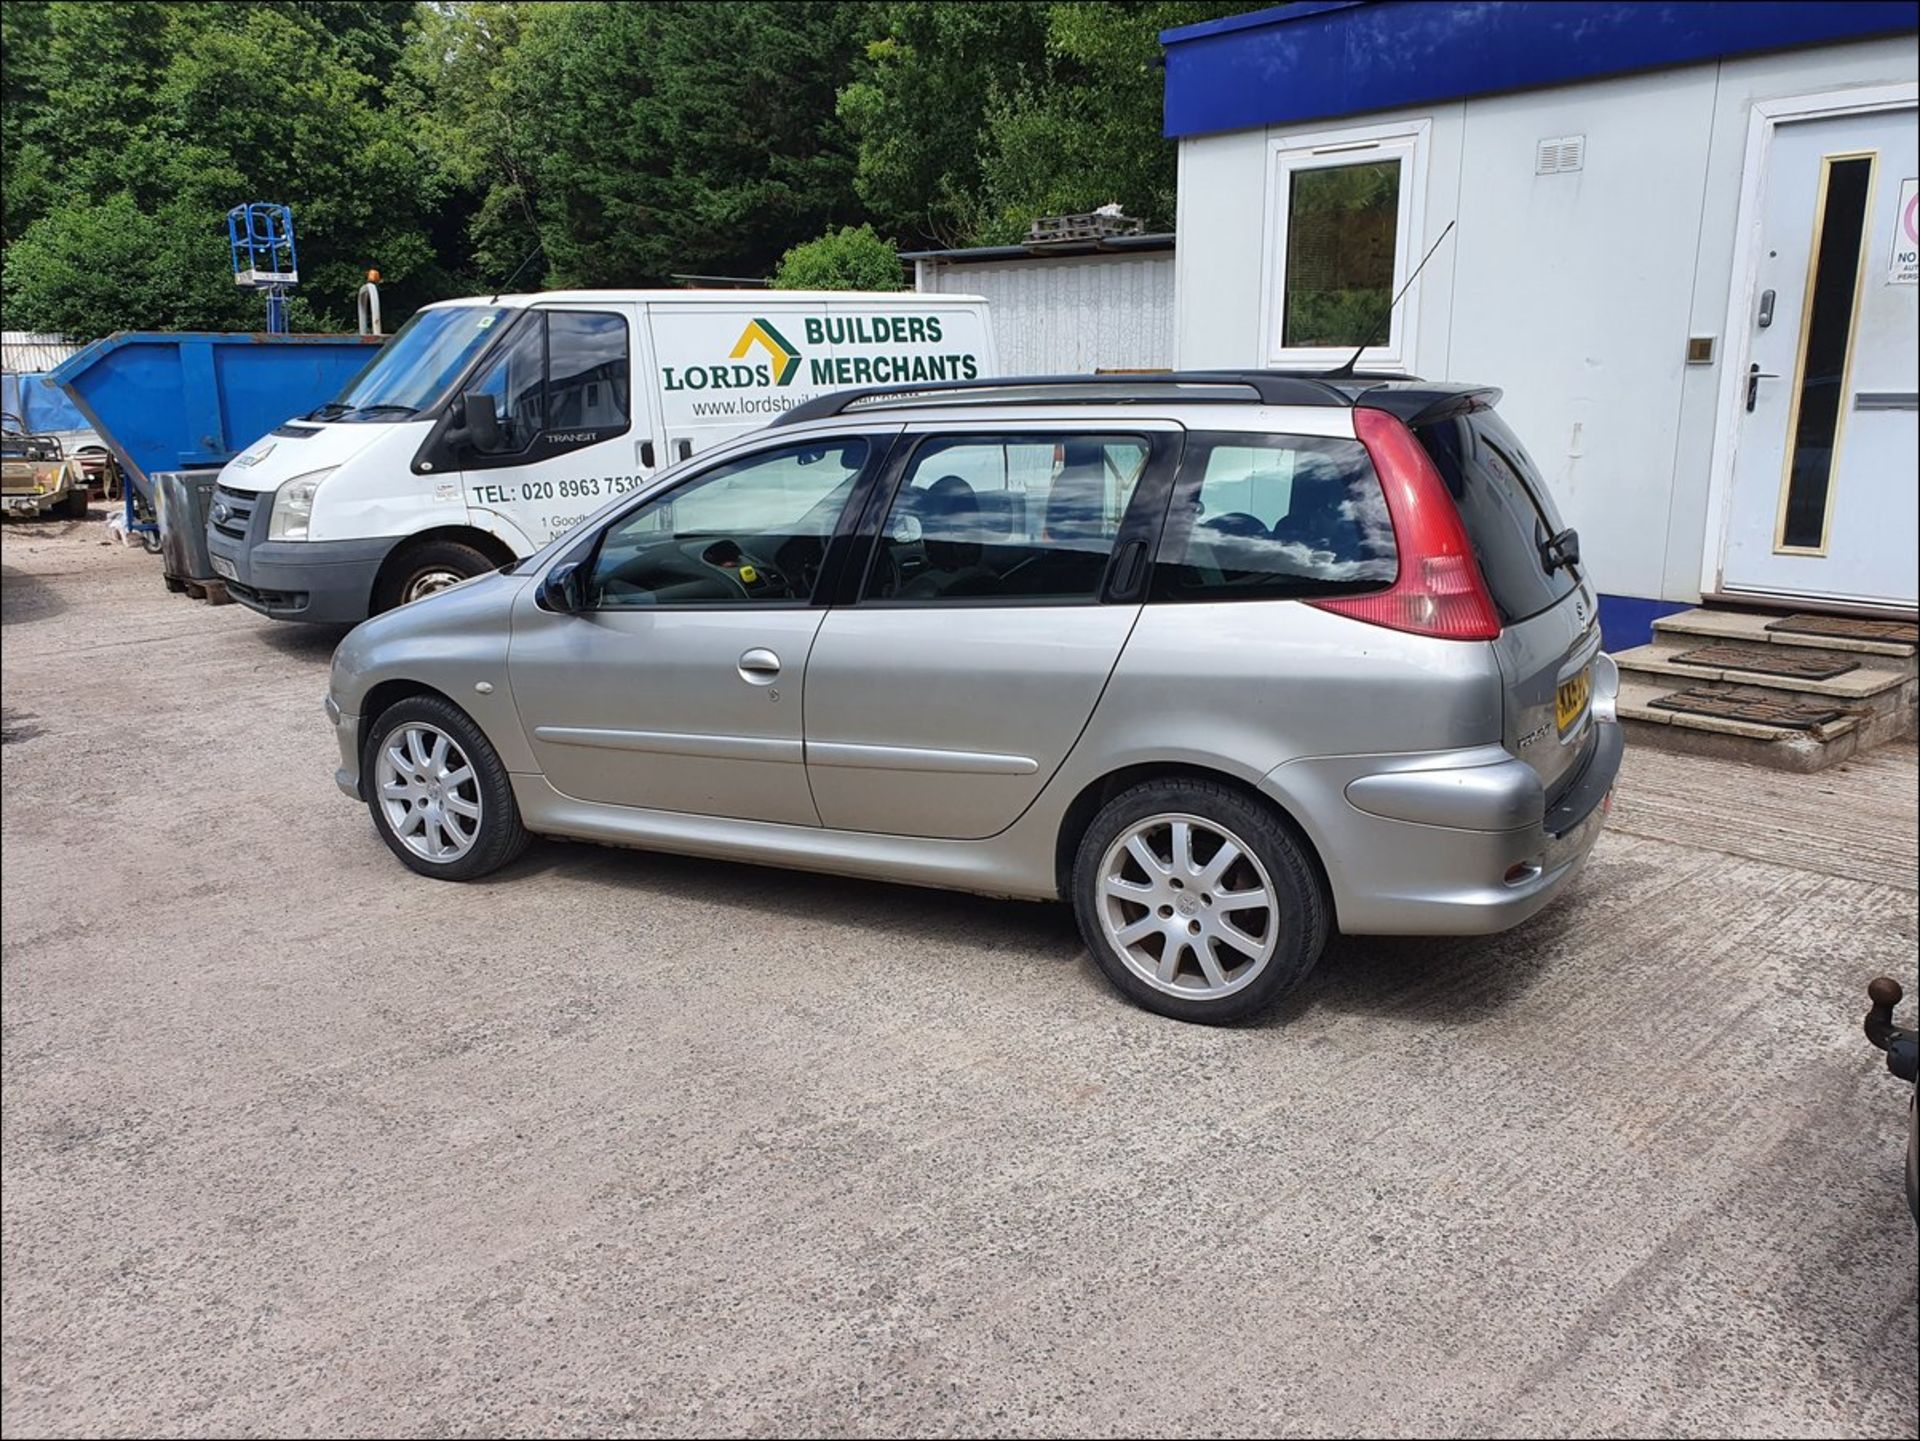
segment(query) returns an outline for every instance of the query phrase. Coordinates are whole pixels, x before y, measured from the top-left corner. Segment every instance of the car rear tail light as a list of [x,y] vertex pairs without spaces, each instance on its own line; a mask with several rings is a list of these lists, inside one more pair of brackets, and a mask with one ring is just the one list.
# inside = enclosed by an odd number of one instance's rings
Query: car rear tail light
[[1400,570],[1392,586],[1378,593],[1308,602],[1322,610],[1393,629],[1442,639],[1481,641],[1497,639],[1502,626],[1472,551],[1465,527],[1436,467],[1409,428],[1399,419],[1382,411],[1357,406],[1353,412],[1356,434],[1368,452],[1381,483],[1394,530]]

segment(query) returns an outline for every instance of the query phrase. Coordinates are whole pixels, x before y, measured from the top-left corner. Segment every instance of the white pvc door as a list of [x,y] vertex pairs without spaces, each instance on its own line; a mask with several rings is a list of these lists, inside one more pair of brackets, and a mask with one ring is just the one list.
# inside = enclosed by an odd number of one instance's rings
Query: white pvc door
[[1751,329],[1737,417],[1739,431],[1722,574],[1722,590],[1793,600],[1911,608],[1920,592],[1916,546],[1916,476],[1920,469],[1920,387],[1914,268],[1917,158],[1915,112],[1909,109],[1781,124],[1773,135],[1766,171],[1759,263],[1748,318]]

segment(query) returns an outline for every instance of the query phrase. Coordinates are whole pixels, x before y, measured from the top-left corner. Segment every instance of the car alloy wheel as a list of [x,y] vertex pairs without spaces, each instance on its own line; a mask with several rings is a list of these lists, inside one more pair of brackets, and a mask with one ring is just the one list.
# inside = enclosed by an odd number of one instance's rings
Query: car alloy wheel
[[1099,867],[1098,919],[1108,941],[1127,968],[1147,985],[1174,996],[1202,1002],[1223,999],[1250,985],[1268,965],[1279,938],[1279,909],[1273,882],[1250,846],[1222,824],[1183,812],[1151,815],[1124,829],[1106,849]]
[[375,776],[379,803],[391,831],[415,856],[440,865],[460,860],[471,851],[481,830],[483,803],[476,773],[454,737],[424,721],[409,721],[389,734],[379,750]]

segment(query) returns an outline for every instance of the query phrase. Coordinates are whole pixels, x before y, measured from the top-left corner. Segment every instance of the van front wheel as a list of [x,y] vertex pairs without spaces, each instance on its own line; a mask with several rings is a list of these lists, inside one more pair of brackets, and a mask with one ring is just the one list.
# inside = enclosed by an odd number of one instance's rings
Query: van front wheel
[[433,540],[406,547],[388,563],[374,598],[374,612],[383,612],[445,589],[495,568],[495,563],[476,548],[457,541]]

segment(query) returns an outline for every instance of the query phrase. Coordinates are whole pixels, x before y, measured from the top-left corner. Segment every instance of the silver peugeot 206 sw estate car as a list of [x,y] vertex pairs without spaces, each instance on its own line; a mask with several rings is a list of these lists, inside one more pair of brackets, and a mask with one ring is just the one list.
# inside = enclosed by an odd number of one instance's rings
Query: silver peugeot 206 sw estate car
[[1520,924],[1566,887],[1595,843],[1621,758],[1614,665],[1601,651],[1594,592],[1542,479],[1485,388],[1382,377],[1209,372],[1135,377],[1057,378],[842,392],[805,401],[774,424],[664,470],[527,559],[365,622],[338,647],[327,705],[342,757],[338,777],[403,864],[424,875],[466,881],[505,865],[534,833],[1070,903],[1095,960],[1119,990],[1148,1008],[1189,1021],[1230,1021],[1262,1008],[1311,969],[1331,933],[1488,933]]

